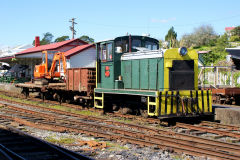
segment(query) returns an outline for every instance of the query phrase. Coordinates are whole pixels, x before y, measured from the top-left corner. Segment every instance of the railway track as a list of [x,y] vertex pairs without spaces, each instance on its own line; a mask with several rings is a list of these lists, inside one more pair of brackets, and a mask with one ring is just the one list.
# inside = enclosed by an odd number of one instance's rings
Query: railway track
[[[197,133],[199,134],[210,133],[219,135],[220,136],[230,137],[235,138],[239,140],[240,138],[240,128],[236,126],[224,125],[211,122],[203,122],[198,125],[193,125],[181,123],[177,123],[174,127],[185,128],[191,131],[201,131]],[[227,126],[233,129],[226,129]]]
[[[63,148],[47,142],[32,136],[8,125],[9,126],[4,126],[4,128],[0,127],[0,159],[7,160],[43,160],[41,159],[49,160],[53,159],[60,160],[76,160],[80,159],[89,160],[91,159],[87,157],[71,151],[67,150]],[[1,126],[2,125],[9,122],[5,120],[7,119],[0,119]]]
[[[11,92],[11,93],[3,91],[0,90],[0,94],[1,93],[7,96],[16,98],[25,99],[36,102],[42,103],[55,105],[59,105],[73,109],[78,110],[83,110],[90,111],[94,113],[97,113],[95,112],[102,114],[103,112],[104,111],[100,110],[90,107],[84,107],[78,104],[60,103],[56,101],[52,100],[46,100],[45,98],[44,102],[42,99],[37,98],[33,96],[26,97],[20,94],[18,94]],[[140,116],[130,115],[126,115],[119,113],[113,112],[115,113],[105,113],[105,114],[115,118],[119,118],[135,120],[141,122],[152,124],[166,124],[158,119],[152,118],[145,118]],[[12,102],[14,102],[13,100]]]
[[199,156],[206,156],[211,158],[224,159],[240,159],[239,149],[240,151],[240,145],[233,144],[217,141],[206,139],[200,137],[177,133],[172,131],[168,131],[163,129],[159,129],[132,124],[123,123],[107,119],[89,116],[84,116],[76,114],[61,111],[56,113],[56,110],[50,110],[43,107],[34,106],[20,103],[20,105],[15,102],[15,104],[11,104],[11,102],[7,102],[2,100],[2,104],[5,106],[1,108],[1,113],[0,117],[4,118],[6,120],[13,121],[24,125],[31,126],[36,128],[45,129],[63,132],[72,132],[81,133],[92,136],[101,137],[111,140],[112,139],[119,140],[130,143],[137,144],[143,146],[152,146],[157,147],[163,149],[174,150],[175,152],[182,153],[182,152],[190,155]]

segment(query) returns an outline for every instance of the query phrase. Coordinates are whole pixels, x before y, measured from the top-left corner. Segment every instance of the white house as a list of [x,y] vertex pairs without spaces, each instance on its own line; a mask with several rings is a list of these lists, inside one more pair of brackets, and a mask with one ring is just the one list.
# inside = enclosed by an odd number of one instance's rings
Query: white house
[[96,49],[94,44],[86,44],[84,45],[78,46],[66,52],[65,51],[65,55],[67,59],[67,68],[72,68],[89,67],[95,67],[96,63]]

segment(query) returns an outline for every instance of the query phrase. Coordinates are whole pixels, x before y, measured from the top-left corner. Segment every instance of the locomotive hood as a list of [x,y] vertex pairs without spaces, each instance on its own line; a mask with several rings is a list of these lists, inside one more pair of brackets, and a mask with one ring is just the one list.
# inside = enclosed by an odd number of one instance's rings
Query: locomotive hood
[[135,48],[139,51],[135,52],[131,52],[125,53],[121,56],[121,60],[125,60],[140,59],[155,58],[163,57],[163,55],[166,50],[162,49],[158,50],[150,50],[146,48],[140,47]]

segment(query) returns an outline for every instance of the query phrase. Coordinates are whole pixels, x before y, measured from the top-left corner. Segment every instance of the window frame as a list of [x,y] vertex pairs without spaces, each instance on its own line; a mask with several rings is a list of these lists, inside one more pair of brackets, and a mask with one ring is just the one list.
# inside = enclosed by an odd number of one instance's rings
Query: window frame
[[[106,43],[101,43],[99,49],[100,47],[100,57],[99,55],[101,62],[108,62],[113,61],[114,52],[113,49],[114,47],[113,42],[104,42]],[[111,48],[109,51],[108,47],[110,44],[111,46]],[[111,53],[110,55],[109,53],[110,53],[110,52],[109,52],[111,49]],[[111,57],[110,59],[110,56],[111,54]]]

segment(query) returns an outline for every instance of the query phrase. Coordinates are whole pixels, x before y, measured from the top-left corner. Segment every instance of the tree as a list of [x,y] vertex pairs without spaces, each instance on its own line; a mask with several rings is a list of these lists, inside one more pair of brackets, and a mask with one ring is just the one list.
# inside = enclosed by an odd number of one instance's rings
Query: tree
[[[54,36],[49,32],[47,32],[43,34],[43,37],[40,41],[40,45],[50,44],[51,43]],[[32,44],[35,45],[35,39]]]
[[170,41],[170,47],[176,47],[177,45],[177,34],[174,30],[174,27],[171,27],[168,31],[167,35],[165,37],[165,41]]
[[212,26],[208,25],[203,25],[201,26],[197,28],[196,27],[193,33],[193,37],[195,42],[194,42],[195,47],[199,47],[204,45],[208,46],[212,46],[217,38],[217,35],[214,30]]
[[94,43],[94,39],[89,37],[90,36],[84,35],[79,38],[79,39],[84,41],[88,43]]
[[159,48],[163,48],[163,40],[159,40]]
[[227,54],[228,54],[225,49],[225,48],[229,47],[228,38],[227,34],[225,32],[225,34],[217,38],[219,39],[216,40],[216,44],[215,46],[211,48],[212,52],[208,54],[203,54],[203,58],[206,65],[210,65],[211,63],[215,63],[221,61],[221,60],[225,60]]
[[240,36],[240,26],[235,27],[232,31],[231,29],[231,35],[234,36]]
[[185,45],[184,46],[197,48],[201,46],[214,46],[216,42],[218,37],[214,30],[212,26],[208,25],[203,25],[199,27],[194,29],[193,33],[189,34],[186,34],[182,36],[181,41],[181,45]]
[[50,44],[51,43],[54,36],[49,32],[43,34],[43,38],[40,42],[41,45]]
[[69,40],[69,36],[62,36],[57,38],[56,38],[54,42],[60,42],[64,41]]
[[184,46],[188,48],[192,47],[194,43],[193,39],[193,35],[189,34],[184,34],[181,39],[180,42],[180,46]]

